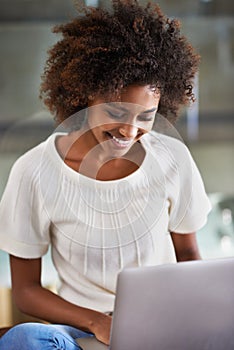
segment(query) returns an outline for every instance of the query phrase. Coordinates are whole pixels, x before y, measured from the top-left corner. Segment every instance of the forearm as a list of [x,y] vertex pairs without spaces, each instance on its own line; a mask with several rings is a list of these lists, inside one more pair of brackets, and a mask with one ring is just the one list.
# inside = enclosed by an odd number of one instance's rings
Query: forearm
[[15,301],[15,302],[19,309],[24,312],[40,319],[53,323],[57,323],[70,325],[85,331],[92,332],[101,341],[106,344],[109,344],[109,340],[111,325],[111,317],[100,312],[78,306],[67,301],[50,291],[41,286],[41,258],[33,259],[24,259],[10,255],[13,296]]
[[14,299],[19,309],[23,312],[30,315],[49,322],[56,323],[67,324],[75,327],[85,331],[94,332],[96,322],[100,319],[98,318],[107,317],[98,312],[75,305],[63,299],[59,296],[48,290],[44,288],[39,285],[33,285],[31,286],[27,286],[19,290],[13,292]]

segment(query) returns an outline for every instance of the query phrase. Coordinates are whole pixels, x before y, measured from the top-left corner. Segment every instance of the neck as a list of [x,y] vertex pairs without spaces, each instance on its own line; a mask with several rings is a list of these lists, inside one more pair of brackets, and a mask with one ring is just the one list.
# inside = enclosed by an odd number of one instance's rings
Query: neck
[[61,156],[64,160],[66,164],[74,170],[77,171],[86,176],[102,180],[112,180],[124,177],[135,171],[141,164],[145,156],[145,152],[141,144],[137,142],[132,147],[126,154],[120,157],[115,156],[105,153],[100,145],[94,142],[88,134],[88,131],[79,130],[71,133],[69,135],[58,138],[57,144],[57,148]]

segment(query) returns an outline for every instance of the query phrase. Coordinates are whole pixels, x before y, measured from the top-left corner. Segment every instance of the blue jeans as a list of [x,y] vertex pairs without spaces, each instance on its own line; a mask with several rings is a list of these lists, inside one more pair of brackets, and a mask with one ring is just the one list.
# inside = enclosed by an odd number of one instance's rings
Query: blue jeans
[[79,350],[80,348],[74,339],[84,337],[89,337],[94,336],[90,333],[87,333],[79,330],[73,327],[64,325],[51,325],[36,323],[23,323],[12,328],[0,338],[0,350],[66,350]]

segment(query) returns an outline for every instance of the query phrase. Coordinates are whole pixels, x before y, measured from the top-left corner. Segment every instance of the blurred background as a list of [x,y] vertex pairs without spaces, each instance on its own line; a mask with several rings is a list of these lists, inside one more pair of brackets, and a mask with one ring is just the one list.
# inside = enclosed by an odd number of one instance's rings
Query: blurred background
[[[234,256],[234,114],[234,96],[233,92],[234,70],[234,2],[229,0],[157,0],[164,13],[171,17],[179,18],[182,23],[182,31],[190,40],[202,57],[199,75],[196,80],[196,104],[182,112],[176,128],[191,152],[200,170],[213,207],[206,226],[198,232],[198,241],[203,259]],[[39,100],[40,77],[42,73],[47,51],[59,38],[50,32],[53,26],[74,17],[76,13],[73,0],[0,0],[0,164],[0,199],[4,190],[11,166],[20,155],[46,138],[54,131],[53,119]],[[7,254],[0,250],[0,328],[30,319],[17,311],[11,299],[9,263]],[[50,253],[43,258],[43,283],[53,289],[56,281],[56,274],[50,261]],[[85,4],[93,6],[110,7],[110,0],[86,0]]]

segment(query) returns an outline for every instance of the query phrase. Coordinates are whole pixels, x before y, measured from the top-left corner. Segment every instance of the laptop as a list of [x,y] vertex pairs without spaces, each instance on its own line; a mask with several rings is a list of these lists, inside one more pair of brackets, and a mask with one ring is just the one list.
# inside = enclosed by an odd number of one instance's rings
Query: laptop
[[122,270],[118,277],[116,298],[111,333],[110,347],[98,342],[95,337],[91,338],[76,339],[82,350],[204,350],[234,350],[234,258],[223,258],[223,259],[200,261],[182,262],[175,264],[169,264],[151,267],[129,268]]

